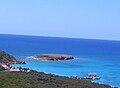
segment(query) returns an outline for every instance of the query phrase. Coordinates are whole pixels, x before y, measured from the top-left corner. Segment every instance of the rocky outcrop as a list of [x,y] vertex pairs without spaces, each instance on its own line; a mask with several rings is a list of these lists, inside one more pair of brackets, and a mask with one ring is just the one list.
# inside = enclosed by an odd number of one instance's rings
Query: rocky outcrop
[[0,66],[0,71],[7,70],[2,66]]
[[75,58],[71,55],[59,54],[40,54],[42,55],[38,55],[34,56],[35,59],[42,60],[49,60],[53,61],[66,60],[73,59]]
[[16,60],[16,58],[9,54],[1,50],[0,51],[0,63],[4,63],[13,64],[25,63],[24,62]]

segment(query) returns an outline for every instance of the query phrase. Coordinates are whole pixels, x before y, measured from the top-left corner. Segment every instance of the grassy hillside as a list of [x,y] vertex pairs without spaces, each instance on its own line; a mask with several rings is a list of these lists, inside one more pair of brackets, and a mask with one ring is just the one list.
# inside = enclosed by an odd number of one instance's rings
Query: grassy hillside
[[89,81],[83,80],[71,79],[67,77],[63,77],[50,74],[46,74],[38,72],[27,72],[29,73],[25,72],[5,72],[1,71],[0,74],[0,88],[112,88],[109,86],[105,85],[101,85],[93,83],[92,83]]

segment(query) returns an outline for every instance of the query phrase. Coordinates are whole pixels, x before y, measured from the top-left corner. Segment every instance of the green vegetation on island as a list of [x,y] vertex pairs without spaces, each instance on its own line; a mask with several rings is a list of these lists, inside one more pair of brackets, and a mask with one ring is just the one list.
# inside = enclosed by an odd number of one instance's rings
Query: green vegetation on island
[[34,56],[35,59],[42,60],[48,60],[53,61],[66,60],[74,59],[75,58],[71,55],[61,54],[42,54]]

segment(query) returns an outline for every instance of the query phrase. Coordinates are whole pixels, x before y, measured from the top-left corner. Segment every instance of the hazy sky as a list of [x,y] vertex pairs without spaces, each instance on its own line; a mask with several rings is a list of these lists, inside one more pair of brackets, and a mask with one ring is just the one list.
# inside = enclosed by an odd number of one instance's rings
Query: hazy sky
[[3,34],[13,34],[32,35],[49,36],[66,37],[70,37],[85,38],[104,39],[115,39],[120,40],[120,0],[0,0],[0,33]]

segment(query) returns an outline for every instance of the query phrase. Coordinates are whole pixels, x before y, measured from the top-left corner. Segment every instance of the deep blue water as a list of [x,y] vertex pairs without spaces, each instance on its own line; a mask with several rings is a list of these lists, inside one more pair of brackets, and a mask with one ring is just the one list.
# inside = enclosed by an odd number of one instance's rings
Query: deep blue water
[[[101,78],[102,79],[96,82],[109,84],[115,86],[120,86],[120,41],[116,41],[100,40],[84,39],[66,38],[48,37],[34,36],[30,36],[10,35],[2,35],[1,33],[0,38],[0,49],[5,51],[11,54],[17,58],[18,60],[22,60],[27,62],[27,64],[25,65],[13,65],[16,66],[20,66],[30,68],[35,70],[40,71],[47,73],[53,73],[59,75],[69,76],[73,75],[77,75],[81,77],[86,75],[86,73],[93,72],[97,73]],[[76,58],[75,59],[67,61],[52,62],[48,61],[42,61],[34,60],[27,57],[32,56],[38,54],[43,54],[45,53],[53,53],[70,54],[74,56]]]

